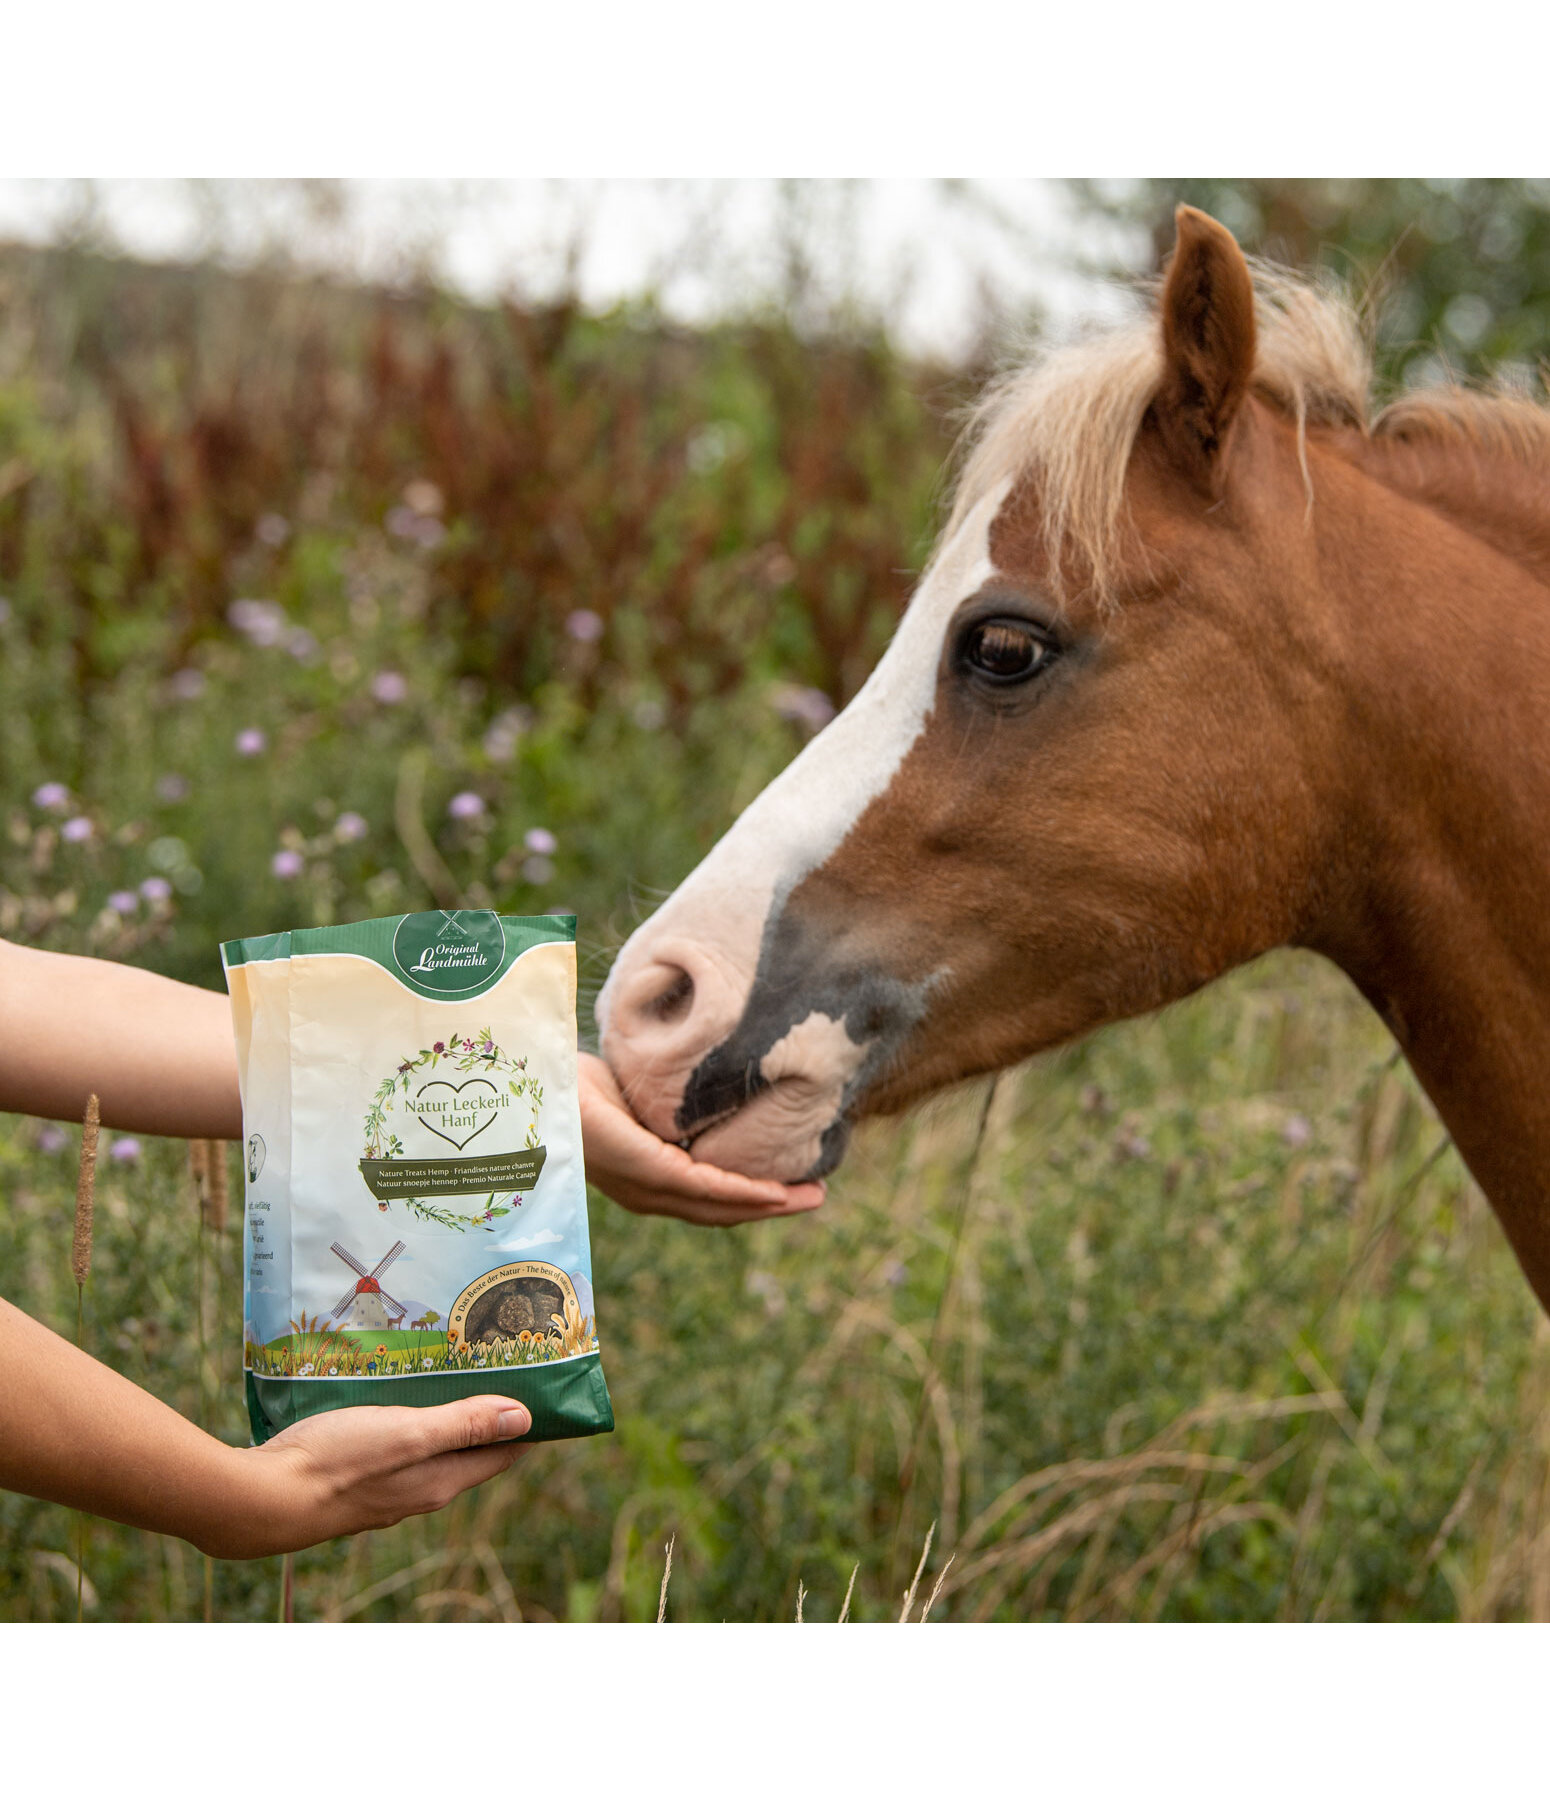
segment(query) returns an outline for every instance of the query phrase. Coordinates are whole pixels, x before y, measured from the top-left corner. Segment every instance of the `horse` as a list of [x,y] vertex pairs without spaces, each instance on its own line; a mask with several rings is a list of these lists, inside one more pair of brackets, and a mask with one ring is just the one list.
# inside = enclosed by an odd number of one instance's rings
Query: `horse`
[[640,1121],[702,1159],[787,1181],[824,1176],[840,1162],[852,1123],[1177,1000],[1277,946],[1302,946],[1336,962],[1385,1022],[1494,1209],[1541,1304],[1550,1305],[1550,412],[1519,392],[1443,384],[1374,408],[1372,364],[1357,310],[1326,283],[1250,262],[1223,225],[1183,206],[1170,259],[1144,316],[1036,357],[993,384],[976,410],[943,533],[886,652],[854,699],[750,805],[715,848],[623,946],[597,1003],[601,1045]]

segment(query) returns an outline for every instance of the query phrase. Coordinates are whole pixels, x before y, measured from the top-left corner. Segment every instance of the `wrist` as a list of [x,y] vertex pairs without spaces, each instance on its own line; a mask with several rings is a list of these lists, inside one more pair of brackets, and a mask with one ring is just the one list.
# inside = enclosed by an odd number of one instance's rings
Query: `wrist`
[[288,1456],[251,1448],[230,1446],[211,1439],[212,1452],[204,1478],[196,1485],[193,1509],[178,1533],[203,1553],[222,1560],[245,1560],[272,1554],[288,1547],[304,1509],[297,1487],[296,1473]]

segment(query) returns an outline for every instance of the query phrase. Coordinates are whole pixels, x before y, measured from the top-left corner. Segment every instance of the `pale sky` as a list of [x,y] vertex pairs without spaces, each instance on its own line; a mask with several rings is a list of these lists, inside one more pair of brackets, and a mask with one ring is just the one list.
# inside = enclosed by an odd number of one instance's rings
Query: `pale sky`
[[84,228],[112,247],[155,260],[214,254],[240,264],[279,249],[306,265],[381,280],[429,265],[456,289],[482,300],[508,290],[539,297],[560,287],[570,258],[583,302],[597,309],[655,288],[666,313],[691,324],[783,290],[786,271],[798,261],[811,271],[813,289],[831,303],[844,296],[887,318],[904,349],[952,358],[968,349],[984,313],[1015,324],[1037,309],[1057,331],[1092,316],[1111,317],[1124,301],[1098,278],[1098,270],[1139,266],[1147,247],[1141,238],[1076,217],[1063,184],[1042,180],[943,181],[549,181],[353,180],[330,183],[146,180],[83,182],[0,179],[0,238],[40,242]]

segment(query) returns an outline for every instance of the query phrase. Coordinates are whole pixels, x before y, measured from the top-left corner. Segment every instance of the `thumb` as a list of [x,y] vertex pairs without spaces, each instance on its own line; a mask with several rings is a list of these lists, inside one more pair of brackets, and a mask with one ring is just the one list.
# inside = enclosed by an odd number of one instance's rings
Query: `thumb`
[[497,1395],[476,1396],[426,1409],[419,1413],[423,1456],[427,1458],[447,1452],[466,1450],[519,1438],[532,1428],[532,1415],[521,1402]]

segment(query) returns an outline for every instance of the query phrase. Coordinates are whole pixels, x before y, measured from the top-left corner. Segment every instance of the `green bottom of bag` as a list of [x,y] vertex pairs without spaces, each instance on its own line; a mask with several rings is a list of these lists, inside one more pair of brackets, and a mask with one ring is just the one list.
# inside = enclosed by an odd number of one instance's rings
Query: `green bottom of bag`
[[613,1430],[615,1421],[598,1350],[560,1362],[496,1369],[391,1377],[312,1377],[297,1379],[245,1376],[247,1405],[254,1444],[263,1444],[280,1431],[308,1416],[358,1405],[432,1406],[478,1394],[495,1394],[521,1400],[533,1417],[532,1429],[519,1441],[526,1443],[587,1436]]

